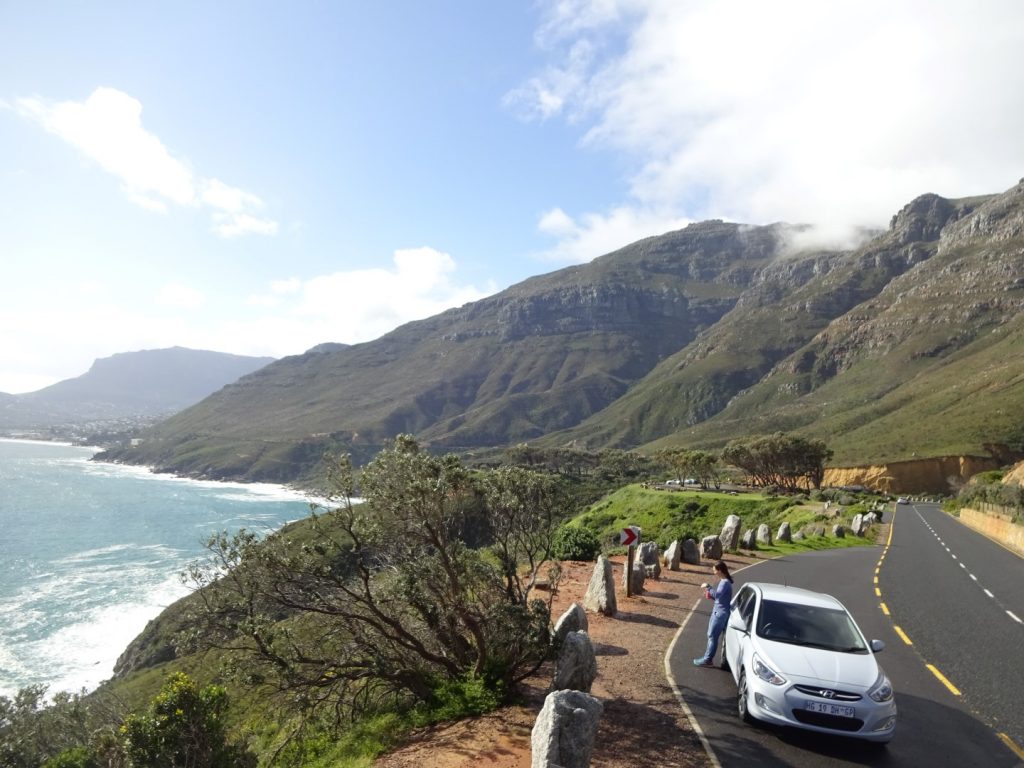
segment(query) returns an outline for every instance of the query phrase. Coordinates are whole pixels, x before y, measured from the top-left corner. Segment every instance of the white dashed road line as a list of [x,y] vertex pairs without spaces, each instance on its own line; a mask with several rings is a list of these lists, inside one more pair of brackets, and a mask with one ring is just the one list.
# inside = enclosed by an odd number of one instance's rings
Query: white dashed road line
[[[975,583],[979,585],[987,596],[992,599],[996,599],[995,596],[989,589],[982,587],[976,575],[969,571],[965,563],[959,559],[957,555],[951,551],[950,547],[940,538],[938,534],[925,519],[919,510],[914,508],[915,513],[933,535],[937,541],[950,555]],[[1015,615],[1012,611],[1004,609],[1008,616],[1019,624],[1024,624],[1021,618]],[[875,579],[876,585],[878,581],[877,574]]]

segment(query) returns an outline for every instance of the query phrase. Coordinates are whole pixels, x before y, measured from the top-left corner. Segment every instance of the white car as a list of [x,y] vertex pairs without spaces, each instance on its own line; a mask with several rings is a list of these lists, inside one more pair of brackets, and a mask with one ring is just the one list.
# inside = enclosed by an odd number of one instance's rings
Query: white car
[[724,658],[737,684],[737,712],[746,723],[754,719],[830,734],[849,736],[876,742],[890,742],[896,728],[897,712],[892,685],[874,656],[885,647],[881,640],[867,642],[849,612],[833,597],[804,589],[767,583],[749,583],[742,587],[733,600],[725,634]]
[[899,497],[896,503],[902,505],[910,504],[909,503],[909,499],[905,497]]

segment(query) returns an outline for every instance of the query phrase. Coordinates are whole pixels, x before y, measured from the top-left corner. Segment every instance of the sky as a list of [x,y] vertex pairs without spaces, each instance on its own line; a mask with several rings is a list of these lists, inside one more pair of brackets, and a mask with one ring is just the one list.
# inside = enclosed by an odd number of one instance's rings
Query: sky
[[1024,5],[1016,0],[966,2],[739,0],[478,0],[70,2],[0,0],[0,393],[29,392],[86,372],[94,359],[122,352],[178,346],[276,358],[300,353],[321,342],[367,342],[406,322],[485,297],[531,276],[587,261],[631,242],[710,218],[757,224],[785,221],[813,224],[821,242],[842,243],[860,227],[885,227],[898,209],[923,192],[955,197],[1004,191],[1024,176]]

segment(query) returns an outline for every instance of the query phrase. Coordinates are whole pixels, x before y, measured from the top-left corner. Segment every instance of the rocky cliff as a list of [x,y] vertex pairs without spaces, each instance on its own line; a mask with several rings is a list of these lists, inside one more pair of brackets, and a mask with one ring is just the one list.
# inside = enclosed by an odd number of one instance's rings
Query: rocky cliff
[[999,468],[1000,460],[990,457],[959,456],[911,460],[861,467],[831,467],[826,469],[823,484],[832,487],[860,485],[890,494],[919,493],[947,494],[959,487],[977,473]]

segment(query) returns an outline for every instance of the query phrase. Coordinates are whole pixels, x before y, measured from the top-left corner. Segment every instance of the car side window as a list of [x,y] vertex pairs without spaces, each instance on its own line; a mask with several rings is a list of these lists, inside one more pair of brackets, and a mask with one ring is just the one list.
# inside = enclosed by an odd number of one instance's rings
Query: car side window
[[755,602],[753,589],[745,586],[740,592],[734,603],[734,609],[749,628]]
[[750,590],[750,594],[746,602],[742,608],[741,615],[745,624],[749,628],[751,626],[756,604],[756,597],[752,589]]

